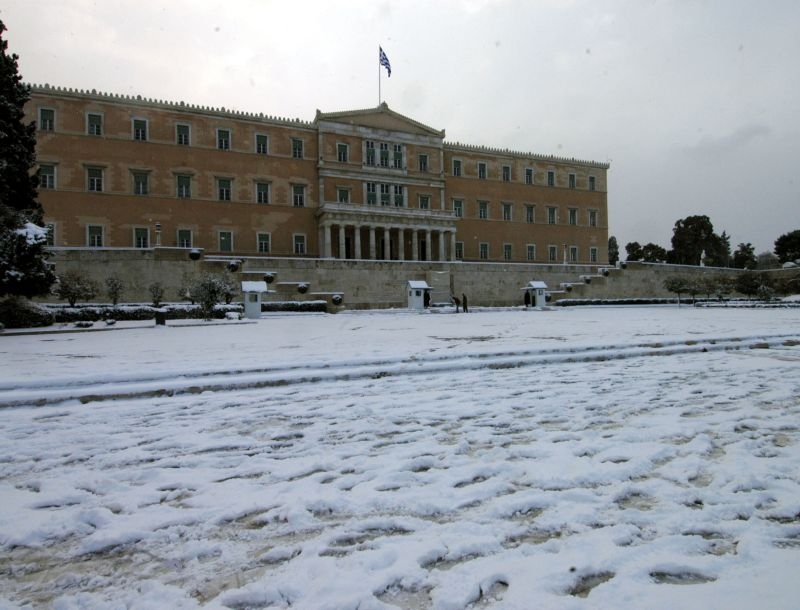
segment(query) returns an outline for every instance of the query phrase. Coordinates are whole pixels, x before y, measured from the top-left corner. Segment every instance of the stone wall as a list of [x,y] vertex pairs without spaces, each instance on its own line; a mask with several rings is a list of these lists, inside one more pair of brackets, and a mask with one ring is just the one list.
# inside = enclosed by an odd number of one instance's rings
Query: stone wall
[[[342,293],[345,306],[352,309],[367,308],[405,307],[407,303],[405,289],[407,280],[425,280],[433,287],[432,302],[448,302],[451,294],[466,294],[472,306],[503,306],[520,305],[523,301],[522,287],[534,279],[546,282],[554,298],[624,298],[675,297],[663,288],[663,279],[669,275],[736,274],[739,270],[628,262],[624,269],[597,265],[386,261],[323,259],[201,256],[198,260],[190,260],[189,250],[177,248],[132,249],[74,248],[54,248],[50,259],[59,274],[71,269],[81,271],[97,281],[102,289],[95,302],[108,302],[103,283],[106,277],[117,273],[127,285],[122,300],[130,302],[150,302],[148,286],[159,281],[165,289],[165,301],[179,300],[178,290],[185,278],[205,273],[228,273],[234,281],[262,279],[267,272],[275,275],[266,300],[329,300],[334,293]],[[230,272],[227,265],[233,260],[238,262],[237,271]],[[300,294],[297,287],[303,283],[308,285],[308,292]]]

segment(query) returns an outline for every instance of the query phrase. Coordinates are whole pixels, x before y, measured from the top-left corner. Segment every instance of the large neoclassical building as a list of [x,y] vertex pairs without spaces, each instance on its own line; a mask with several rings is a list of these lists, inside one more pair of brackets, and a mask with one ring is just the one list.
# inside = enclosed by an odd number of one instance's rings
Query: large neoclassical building
[[607,163],[445,142],[445,133],[391,110],[385,103],[371,109],[318,113],[311,122],[125,96],[34,85],[25,113],[38,123],[37,154],[41,199],[53,246],[72,248],[198,248],[215,255],[419,261],[452,261],[604,264],[607,260]]

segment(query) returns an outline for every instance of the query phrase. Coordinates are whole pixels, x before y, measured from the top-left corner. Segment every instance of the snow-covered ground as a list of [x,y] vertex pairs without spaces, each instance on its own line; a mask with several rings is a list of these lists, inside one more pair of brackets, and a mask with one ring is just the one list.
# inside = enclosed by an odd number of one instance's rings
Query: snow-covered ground
[[159,327],[133,322],[107,332],[0,334],[0,608],[114,609],[207,608],[453,609],[470,608],[797,608],[800,590],[800,310],[699,309],[671,307],[568,308],[547,311],[477,310],[472,313],[353,312],[334,315],[273,315],[252,323]]

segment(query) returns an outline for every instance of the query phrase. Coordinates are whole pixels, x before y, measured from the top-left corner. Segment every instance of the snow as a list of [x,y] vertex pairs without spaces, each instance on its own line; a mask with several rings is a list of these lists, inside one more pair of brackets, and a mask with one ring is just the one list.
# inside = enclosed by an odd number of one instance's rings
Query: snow
[[656,307],[572,307],[542,311],[475,309],[473,313],[390,311],[267,315],[251,323],[181,324],[121,323],[107,331],[0,334],[0,608],[49,607],[58,609],[253,608],[375,609],[404,608],[795,608],[800,591],[796,573],[800,542],[800,330],[800,309],[721,309]]
[[26,243],[30,246],[40,243],[44,243],[47,238],[47,230],[27,221],[22,228],[16,230],[16,233],[21,236],[25,237]]

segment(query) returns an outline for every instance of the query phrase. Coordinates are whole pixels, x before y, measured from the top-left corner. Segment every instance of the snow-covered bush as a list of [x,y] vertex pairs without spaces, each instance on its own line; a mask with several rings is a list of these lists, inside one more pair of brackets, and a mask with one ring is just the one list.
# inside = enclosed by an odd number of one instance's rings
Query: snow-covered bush
[[14,297],[10,297],[0,301],[0,323],[8,328],[27,328],[47,326],[52,325],[54,321],[54,315],[46,309],[24,298]]
[[106,278],[105,283],[107,295],[114,305],[117,304],[124,291],[124,282],[118,275],[114,274]]
[[62,300],[67,300],[70,306],[73,308],[78,300],[86,301],[94,298],[98,292],[98,287],[95,281],[79,271],[70,270],[59,276],[55,290],[55,294]]

